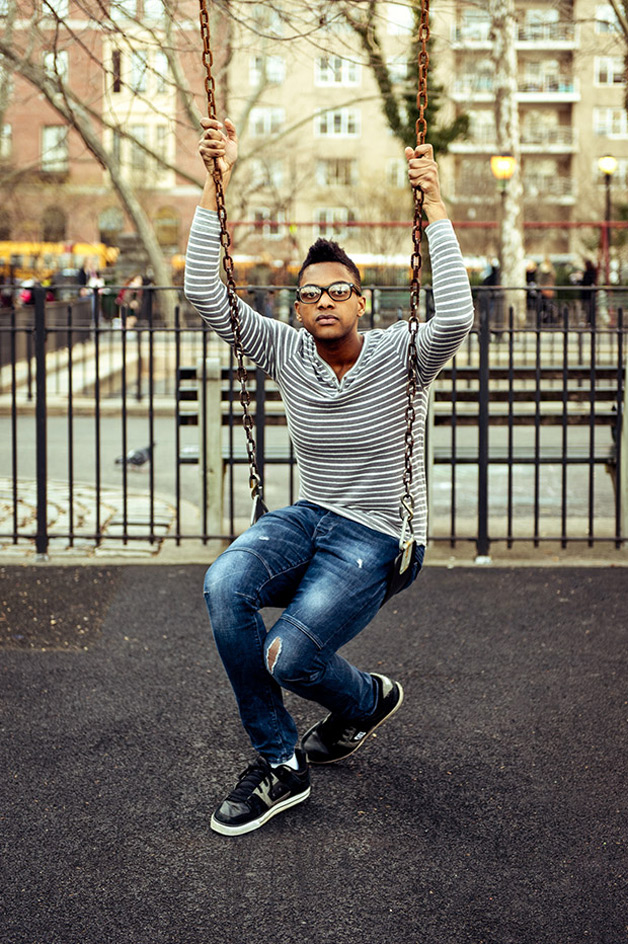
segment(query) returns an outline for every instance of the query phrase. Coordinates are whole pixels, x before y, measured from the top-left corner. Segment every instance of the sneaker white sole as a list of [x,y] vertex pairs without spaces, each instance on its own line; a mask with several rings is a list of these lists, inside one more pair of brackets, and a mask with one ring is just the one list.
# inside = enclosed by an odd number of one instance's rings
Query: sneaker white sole
[[210,826],[213,830],[223,835],[232,836],[242,835],[255,830],[261,827],[277,814],[306,800],[310,796],[311,788],[309,785],[306,790],[296,795],[288,797],[274,805],[263,814],[256,819],[239,825],[230,826],[221,822],[215,818],[215,814],[211,816]]
[[[368,742],[375,731],[398,711],[402,704],[404,699],[404,692],[401,684],[397,682],[400,696],[396,704],[391,711],[380,720],[351,750],[339,757],[328,760],[318,760],[312,759],[308,754],[308,763],[315,766],[322,766],[337,763],[349,757],[362,747]],[[305,734],[302,739],[302,743],[313,730],[318,726],[319,722],[310,728]]]

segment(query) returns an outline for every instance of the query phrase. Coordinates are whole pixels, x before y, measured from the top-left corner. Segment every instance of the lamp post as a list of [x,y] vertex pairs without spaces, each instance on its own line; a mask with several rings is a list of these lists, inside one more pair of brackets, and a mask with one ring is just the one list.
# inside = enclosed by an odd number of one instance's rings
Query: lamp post
[[503,153],[491,156],[490,161],[490,167],[493,175],[497,180],[501,196],[501,207],[499,249],[499,254],[500,274],[503,269],[504,243],[504,227],[505,201],[508,183],[514,173],[516,165],[516,161],[513,155],[507,151]]
[[612,155],[606,155],[599,158],[598,163],[598,167],[600,171],[604,176],[605,186],[605,225],[603,231],[603,253],[605,282],[608,286],[610,279],[610,253],[611,235],[610,231],[611,211],[611,179],[617,168],[617,161]]

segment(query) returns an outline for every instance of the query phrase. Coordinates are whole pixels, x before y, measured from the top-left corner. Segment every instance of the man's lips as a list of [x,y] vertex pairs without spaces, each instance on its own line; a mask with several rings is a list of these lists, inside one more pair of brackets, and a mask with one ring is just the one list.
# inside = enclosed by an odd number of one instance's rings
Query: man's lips
[[324,314],[319,314],[316,318],[316,322],[320,324],[321,323],[333,323],[338,321],[337,316],[329,313]]

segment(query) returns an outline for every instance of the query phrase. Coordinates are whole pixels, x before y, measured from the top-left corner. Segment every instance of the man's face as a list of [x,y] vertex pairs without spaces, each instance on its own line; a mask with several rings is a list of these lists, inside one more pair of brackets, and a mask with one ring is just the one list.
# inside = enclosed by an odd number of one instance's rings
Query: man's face
[[[347,300],[340,301],[334,300],[327,292],[323,292],[317,301],[309,304],[302,301],[295,301],[295,310],[307,331],[320,341],[339,341],[357,332],[358,320],[365,311],[365,298],[353,291]],[[355,278],[345,266],[336,262],[322,262],[310,265],[304,270],[300,282],[300,287],[307,285],[327,287],[339,282],[355,284]]]

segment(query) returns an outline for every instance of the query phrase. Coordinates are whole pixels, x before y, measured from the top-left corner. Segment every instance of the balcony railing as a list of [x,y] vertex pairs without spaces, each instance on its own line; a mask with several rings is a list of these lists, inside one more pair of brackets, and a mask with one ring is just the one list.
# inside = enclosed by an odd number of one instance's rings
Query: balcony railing
[[[518,97],[519,101],[534,99],[539,96],[546,100],[570,98],[570,100],[579,97],[579,86],[577,80],[568,76],[534,77],[521,77],[518,81]],[[453,97],[458,100],[472,98],[489,98],[495,94],[495,80],[492,74],[466,74],[455,81],[453,89]]]
[[547,23],[527,24],[519,27],[518,32],[518,42],[523,43],[575,43],[575,24],[568,22],[555,22],[553,23]]
[[[523,129],[521,133],[521,146],[523,150],[528,152],[532,151],[571,152],[577,147],[577,129],[566,126],[549,128],[537,128]],[[452,143],[449,150],[453,153],[465,153],[473,152],[486,153],[496,151],[497,146],[495,129],[491,125],[472,129],[466,139]]]
[[[524,200],[536,200],[540,197],[549,201],[571,199],[575,198],[575,186],[573,178],[562,176],[524,174],[522,182]],[[495,182],[487,169],[486,176],[480,175],[471,175],[467,177],[462,177],[455,182],[455,191],[451,195],[454,200],[483,201],[497,198]]]
[[577,147],[577,129],[569,126],[556,126],[558,127],[534,128],[523,128],[521,134],[521,146],[526,149],[533,149],[564,150],[571,151]]
[[524,199],[536,199],[540,197],[551,199],[554,198],[575,198],[575,182],[573,178],[564,176],[523,174],[523,182]]
[[[554,22],[552,23],[541,23],[523,24],[518,28],[517,37],[517,44],[557,44],[574,45],[576,38],[575,24],[570,22]],[[452,42],[466,44],[485,44],[490,43],[490,21],[457,25],[452,28]]]

